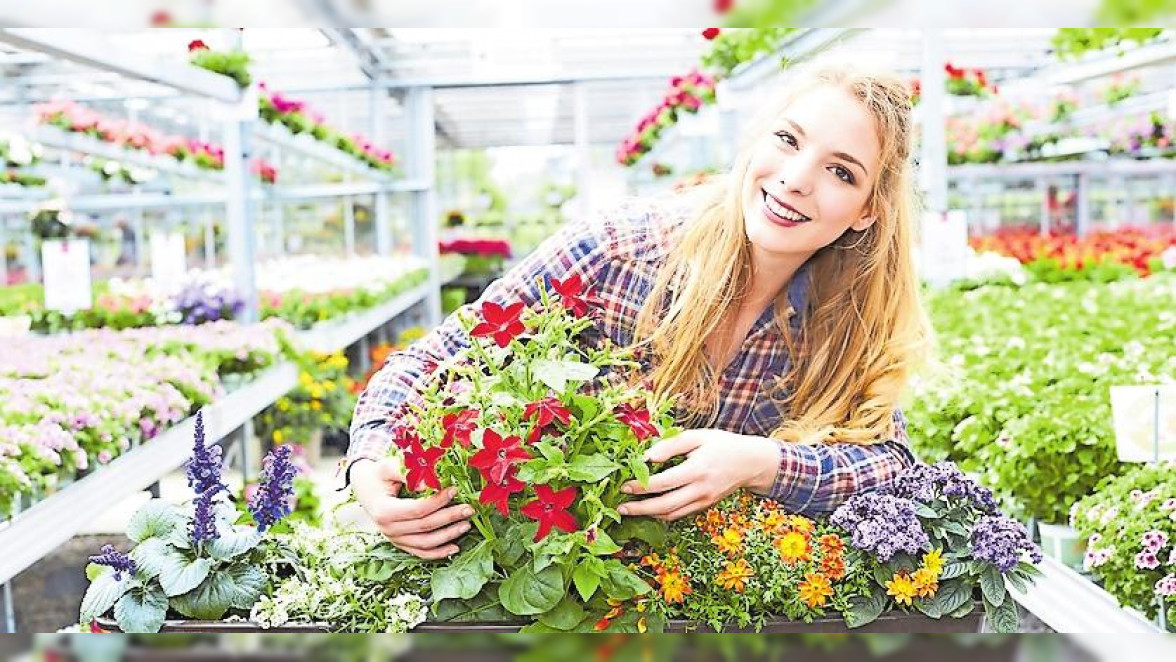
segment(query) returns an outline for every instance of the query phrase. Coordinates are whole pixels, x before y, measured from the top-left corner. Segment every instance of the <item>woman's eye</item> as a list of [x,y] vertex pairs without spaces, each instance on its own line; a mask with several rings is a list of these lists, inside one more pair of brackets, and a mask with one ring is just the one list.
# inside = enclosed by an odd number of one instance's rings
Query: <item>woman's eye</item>
[[845,168],[837,165],[833,170],[835,175],[844,182],[851,184],[855,181],[852,173]]
[[791,147],[796,148],[799,146],[794,136],[790,133],[785,131],[781,131],[776,134],[780,139],[783,142]]

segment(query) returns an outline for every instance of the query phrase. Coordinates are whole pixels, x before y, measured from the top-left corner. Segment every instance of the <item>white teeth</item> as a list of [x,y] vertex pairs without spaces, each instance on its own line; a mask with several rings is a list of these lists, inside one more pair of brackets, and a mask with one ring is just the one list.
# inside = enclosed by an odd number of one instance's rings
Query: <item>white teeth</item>
[[780,206],[773,196],[765,192],[765,201],[768,208],[771,212],[787,220],[794,222],[803,222],[811,219]]

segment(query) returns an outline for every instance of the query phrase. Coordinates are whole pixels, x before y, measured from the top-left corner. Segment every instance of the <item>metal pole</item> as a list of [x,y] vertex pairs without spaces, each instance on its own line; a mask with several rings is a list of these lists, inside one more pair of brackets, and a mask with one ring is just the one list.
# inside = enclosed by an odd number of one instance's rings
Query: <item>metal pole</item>
[[921,101],[922,125],[922,142],[920,166],[920,183],[923,190],[926,210],[936,215],[947,212],[946,164],[947,160],[946,133],[944,120],[945,112],[945,48],[942,30],[926,29],[923,36]]
[[5,616],[4,633],[9,634],[17,633],[12,595],[12,590],[11,581],[4,583],[0,590],[3,594],[3,603]]
[[1076,234],[1080,237],[1084,237],[1090,229],[1091,219],[1091,207],[1089,198],[1090,188],[1089,175],[1085,172],[1081,172],[1076,175],[1076,198],[1077,202],[1076,217]]
[[356,235],[354,205],[354,200],[351,196],[342,197],[344,228],[344,244],[345,254],[349,257],[356,255]]
[[141,277],[149,268],[147,252],[146,226],[144,220],[144,213],[141,208],[137,208],[132,213],[132,223],[134,230],[134,242],[137,272]]
[[[377,254],[384,256],[391,254],[393,244],[392,237],[390,199],[388,191],[383,188],[374,195],[373,207],[376,248]],[[371,83],[369,100],[371,124],[370,128],[372,139],[376,145],[385,145],[387,140],[386,123],[384,115],[384,101],[388,92],[378,81],[373,79]]]
[[430,265],[429,288],[425,303],[425,325],[436,326],[441,320],[439,258],[437,240],[436,199],[434,187],[436,150],[435,143],[435,124],[433,90],[427,86],[408,89],[405,100],[409,121],[409,166],[416,178],[426,182],[426,189],[414,193],[415,200],[412,227],[414,253],[425,258]]
[[258,322],[258,304],[254,268],[255,247],[254,206],[250,191],[251,178],[246,165],[249,154],[249,122],[234,120],[227,122],[225,132],[225,173],[227,193],[226,218],[228,229],[228,248],[235,286],[244,299],[245,306],[240,319],[245,323]]

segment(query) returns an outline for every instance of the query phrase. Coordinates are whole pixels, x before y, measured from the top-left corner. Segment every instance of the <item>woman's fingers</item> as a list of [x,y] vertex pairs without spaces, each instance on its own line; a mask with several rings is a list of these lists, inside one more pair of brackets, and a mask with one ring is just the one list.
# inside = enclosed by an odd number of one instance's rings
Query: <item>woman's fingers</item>
[[384,526],[382,530],[387,536],[398,536],[430,532],[441,528],[447,525],[467,519],[473,515],[473,508],[464,504],[460,504],[440,509],[422,518],[397,521]]
[[394,544],[410,547],[421,550],[434,550],[453,541],[468,531],[471,525],[467,522],[458,522],[441,529],[425,533],[411,534],[397,536],[393,539]]
[[657,497],[628,502],[620,506],[619,511],[623,516],[642,516],[663,517],[683,508],[700,499],[701,495],[696,488],[684,487],[669,492]]
[[659,441],[649,448],[644,455],[646,461],[653,463],[665,462],[673,457],[691,452],[700,446],[705,440],[705,435],[699,434],[693,430],[688,430],[668,439]]
[[689,461],[651,476],[646,487],[642,487],[638,481],[630,481],[622,486],[622,491],[627,494],[639,495],[664,492],[690,484],[695,478],[693,467]]

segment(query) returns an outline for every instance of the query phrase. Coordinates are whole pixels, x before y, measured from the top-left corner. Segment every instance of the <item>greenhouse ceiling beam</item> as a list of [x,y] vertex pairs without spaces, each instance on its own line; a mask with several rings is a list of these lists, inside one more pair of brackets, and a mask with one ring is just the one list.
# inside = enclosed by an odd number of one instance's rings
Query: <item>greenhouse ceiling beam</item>
[[122,51],[103,35],[83,29],[0,28],[0,41],[19,48],[36,51],[106,71],[112,71],[129,77],[162,85],[229,103],[239,102],[242,93],[237,84],[227,77],[185,64],[179,65],[162,62],[154,58]]
[[558,76],[530,76],[508,77],[493,79],[453,77],[402,79],[386,79],[381,84],[390,89],[397,89],[421,87],[430,87],[436,89],[471,88],[488,88],[551,85],[568,85],[578,83],[638,81],[656,80],[665,81],[683,72],[679,70],[664,70],[660,71],[630,72],[609,72],[597,74],[582,74]]
[[1055,69],[1044,73],[1039,77],[1028,79],[1023,83],[1036,86],[1047,85],[1071,84],[1132,70],[1176,61],[1176,42],[1163,42],[1156,44],[1144,46],[1117,56],[1110,56],[1087,62],[1059,64]]
[[371,80],[376,80],[380,78],[382,72],[390,69],[390,63],[383,52],[372,47],[370,43],[364,40],[354,28],[344,27],[337,28],[321,28],[320,32],[334,45],[350,52],[358,59],[361,71]]

